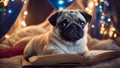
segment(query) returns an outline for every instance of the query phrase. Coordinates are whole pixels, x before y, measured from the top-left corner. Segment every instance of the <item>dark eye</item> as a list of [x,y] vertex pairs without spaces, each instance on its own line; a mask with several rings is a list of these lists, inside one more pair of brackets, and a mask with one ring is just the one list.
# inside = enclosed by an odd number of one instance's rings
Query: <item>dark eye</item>
[[86,23],[84,21],[80,21],[80,26],[84,27]]
[[59,25],[60,28],[62,29],[66,27],[68,23],[66,19],[62,21],[61,21]]

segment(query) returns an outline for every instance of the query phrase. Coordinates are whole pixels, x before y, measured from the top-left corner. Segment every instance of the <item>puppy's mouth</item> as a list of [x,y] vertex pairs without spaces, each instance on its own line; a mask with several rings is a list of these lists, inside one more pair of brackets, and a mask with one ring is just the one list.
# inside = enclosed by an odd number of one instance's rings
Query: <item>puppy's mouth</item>
[[74,25],[71,25],[67,28],[61,31],[61,35],[64,40],[69,41],[76,41],[83,37],[84,33],[82,29],[83,28],[77,27],[79,26],[72,24]]

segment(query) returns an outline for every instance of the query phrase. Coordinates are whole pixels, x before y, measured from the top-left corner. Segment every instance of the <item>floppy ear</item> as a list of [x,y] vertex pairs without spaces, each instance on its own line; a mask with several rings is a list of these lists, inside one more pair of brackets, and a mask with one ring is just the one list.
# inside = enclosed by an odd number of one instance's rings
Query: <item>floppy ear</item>
[[58,16],[60,13],[61,12],[57,12],[54,14],[48,19],[51,25],[52,24],[54,27],[56,24],[56,23]]
[[93,17],[89,14],[85,12],[80,11],[80,12],[85,18],[87,22],[90,22],[92,18]]

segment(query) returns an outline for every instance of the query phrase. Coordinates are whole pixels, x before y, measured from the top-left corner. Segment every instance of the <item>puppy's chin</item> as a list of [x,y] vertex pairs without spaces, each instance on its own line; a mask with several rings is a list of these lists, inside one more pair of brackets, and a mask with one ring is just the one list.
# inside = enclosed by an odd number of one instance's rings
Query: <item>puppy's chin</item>
[[73,42],[78,40],[82,38],[84,35],[84,30],[83,32],[82,28],[72,28],[70,27],[64,30],[61,30],[60,34],[61,36],[64,40]]

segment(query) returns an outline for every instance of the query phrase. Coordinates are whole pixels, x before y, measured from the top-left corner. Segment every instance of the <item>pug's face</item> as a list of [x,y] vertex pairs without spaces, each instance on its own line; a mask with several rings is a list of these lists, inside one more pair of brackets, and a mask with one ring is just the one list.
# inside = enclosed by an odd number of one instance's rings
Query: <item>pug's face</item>
[[87,24],[88,21],[89,23],[91,19],[91,15],[88,14],[79,10],[65,10],[63,11],[59,11],[52,15],[49,19],[50,23],[55,27],[59,28],[59,33],[62,38],[67,41],[73,41],[73,42],[78,40],[83,37],[85,32],[87,31],[84,29]]

